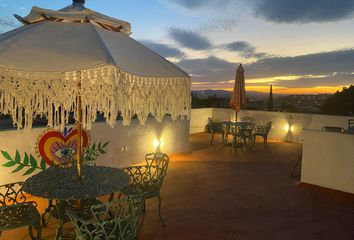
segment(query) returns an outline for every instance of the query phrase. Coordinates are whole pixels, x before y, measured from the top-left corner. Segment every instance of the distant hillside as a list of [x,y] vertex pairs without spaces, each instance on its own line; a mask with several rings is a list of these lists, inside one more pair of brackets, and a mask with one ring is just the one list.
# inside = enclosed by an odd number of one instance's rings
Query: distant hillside
[[[213,90],[209,89],[211,90],[202,90],[192,91],[193,93],[194,94],[207,97],[209,96],[213,96],[215,95],[219,97],[229,97],[231,96],[231,92],[230,91],[220,90]],[[247,91],[246,94],[248,98],[263,98],[268,97],[269,94],[267,93],[252,91]],[[273,94],[277,97],[286,96],[288,95],[280,94]]]

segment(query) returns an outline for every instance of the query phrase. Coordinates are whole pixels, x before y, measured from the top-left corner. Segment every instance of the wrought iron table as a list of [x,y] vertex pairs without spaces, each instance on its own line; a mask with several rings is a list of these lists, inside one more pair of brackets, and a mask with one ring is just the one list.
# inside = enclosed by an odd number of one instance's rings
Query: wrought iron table
[[78,180],[77,171],[76,167],[70,168],[58,168],[52,167],[39,173],[31,177],[24,182],[22,190],[34,196],[49,199],[55,199],[59,200],[59,218],[60,222],[57,230],[56,239],[59,239],[63,233],[63,228],[65,213],[63,205],[66,200],[80,200],[91,199],[99,196],[106,195],[119,191],[129,184],[130,178],[126,173],[119,169],[100,166],[83,166],[82,173],[83,173],[83,177],[81,181]]
[[[249,144],[247,143],[247,139],[248,137],[253,135],[252,134],[248,132],[253,130],[251,130],[246,127],[250,124],[246,122],[223,122],[221,123],[224,129],[225,134],[223,134],[223,141],[224,145],[229,145],[233,147],[241,147],[245,152],[245,148],[249,148]],[[230,135],[230,133],[233,137],[233,141],[230,143],[227,142],[228,135]]]

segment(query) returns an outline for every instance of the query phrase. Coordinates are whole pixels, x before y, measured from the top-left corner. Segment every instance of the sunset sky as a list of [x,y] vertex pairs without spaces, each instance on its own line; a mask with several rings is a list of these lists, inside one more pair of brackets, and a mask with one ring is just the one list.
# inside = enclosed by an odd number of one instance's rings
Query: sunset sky
[[[193,89],[231,89],[233,85],[236,65],[244,63],[247,90],[258,91],[268,91],[270,83],[274,83],[274,93],[332,93],[347,85],[354,84],[354,0],[184,0],[86,0],[86,6],[107,15],[131,22],[133,32],[132,37],[146,45],[182,68],[192,76]],[[0,32],[8,31],[21,25],[11,15],[15,13],[23,16],[27,15],[32,6],[53,9],[60,9],[70,4],[71,0],[0,0]]]

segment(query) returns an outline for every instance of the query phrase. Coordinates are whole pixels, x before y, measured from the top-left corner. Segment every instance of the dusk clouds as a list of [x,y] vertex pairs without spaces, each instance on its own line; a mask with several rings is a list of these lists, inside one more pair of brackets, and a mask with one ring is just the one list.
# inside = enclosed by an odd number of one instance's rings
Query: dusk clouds
[[[186,29],[174,28],[170,28],[169,33],[170,38],[176,43],[180,46],[189,49],[202,51],[205,50],[212,50],[223,49],[227,50],[231,52],[235,52],[240,54],[240,56],[247,58],[263,58],[267,56],[267,54],[262,52],[258,52],[255,46],[245,41],[237,41],[220,45],[216,45],[211,42],[208,37],[204,36],[198,32]],[[160,49],[156,48],[158,53]],[[165,51],[162,48],[161,51]]]
[[[245,64],[246,77],[251,82],[245,82],[249,85],[267,85],[268,81],[260,82],[252,82],[252,79],[268,79],[282,87],[312,87],[321,85],[330,86],[346,85],[354,82],[354,49],[346,49],[342,50],[290,57],[268,57],[249,64]],[[222,82],[228,81],[234,78],[236,64],[214,57],[210,57],[205,59],[197,59],[183,60],[178,63],[179,66],[192,74],[196,82],[211,82],[215,81]]]
[[256,16],[261,17],[269,21],[283,23],[299,23],[320,22],[337,21],[345,19],[349,19],[354,17],[354,0],[255,0],[254,8]]
[[[263,21],[283,29],[287,24],[301,27],[311,23],[324,24],[331,22],[335,23],[345,20],[354,19],[354,0],[236,0],[232,1],[226,0],[169,0],[173,3],[193,13],[199,14],[209,12],[209,16],[215,19],[227,18],[220,29],[234,34],[233,40],[227,39],[221,44],[214,43],[209,39],[213,26],[206,31],[197,28],[193,31],[176,28],[169,32],[169,36],[180,46],[194,50],[203,51],[214,51],[205,57],[190,58],[186,57],[177,64],[193,76],[193,80],[199,83],[218,83],[225,87],[225,83],[234,78],[235,68],[239,61],[246,61],[245,67],[247,78],[252,80],[246,84],[253,86],[266,86],[270,81],[281,87],[293,88],[300,87],[331,86],[342,86],[354,83],[354,44],[340,47],[335,50],[331,49],[286,56],[263,51],[250,41],[246,41],[244,30],[249,31],[246,27],[239,31],[230,31],[235,28],[242,28],[246,22],[239,17],[245,12],[257,21]],[[228,58],[224,58],[220,55],[215,55],[219,50],[228,52]],[[282,38],[286,41],[287,35],[278,35],[274,37],[275,42]],[[290,32],[283,32],[301,40],[305,36],[295,36]],[[317,35],[319,42],[329,40]],[[317,45],[317,40],[313,39],[309,44]],[[235,55],[234,61],[230,60],[231,53]],[[293,48],[302,47],[300,43]],[[210,18],[209,22],[217,21]],[[259,31],[264,31],[260,27]]]
[[208,8],[213,11],[220,11],[221,15],[224,9],[219,7],[222,6],[229,8],[234,8],[239,7],[241,3],[245,8],[249,8],[253,13],[254,17],[262,18],[268,21],[280,23],[298,23],[321,22],[340,21],[338,20],[350,19],[354,17],[354,0],[232,0],[234,1],[226,0],[169,0],[173,3],[185,8],[193,11]]
[[241,56],[247,58],[263,58],[267,56],[267,54],[262,52],[257,52],[255,47],[253,46],[249,43],[245,41],[237,41],[229,43],[228,43],[222,46],[226,49],[233,52],[237,52],[240,53]]
[[[236,67],[241,61],[245,68],[247,86],[261,89],[271,81],[277,86],[291,89],[296,88],[310,88],[318,86],[334,86],[339,87],[354,83],[354,34],[352,30],[354,23],[354,0],[152,0],[148,1],[132,0],[120,1],[103,0],[99,1],[86,1],[87,7],[113,17],[131,22],[133,31],[132,37],[136,39],[143,39],[142,43],[162,56],[172,61],[191,75],[193,84],[200,89],[232,87]],[[65,6],[61,1],[44,1],[29,0],[25,1],[7,1],[5,5],[0,3],[0,32],[8,31],[21,25],[12,17],[14,13],[23,15],[34,5],[50,9],[59,9]]]
[[180,50],[180,49],[167,44],[157,43],[150,41],[143,40],[141,43],[158,53],[162,56],[166,58],[182,58],[185,56],[184,52]]
[[223,5],[227,4],[230,0],[169,0],[179,5],[188,9],[199,9],[203,7],[208,7],[218,5]]
[[253,78],[258,77],[268,77],[280,75],[306,75],[310,74],[317,75],[325,75],[344,72],[354,72],[354,49],[345,49],[341,50],[296,56],[292,57],[281,57],[265,58],[253,63],[248,66],[249,77]]
[[169,31],[169,35],[172,39],[174,41],[182,47],[183,47],[195,50],[206,50],[211,49],[213,45],[212,45],[211,41],[207,38],[198,33],[198,32],[190,30],[177,28],[170,28]]

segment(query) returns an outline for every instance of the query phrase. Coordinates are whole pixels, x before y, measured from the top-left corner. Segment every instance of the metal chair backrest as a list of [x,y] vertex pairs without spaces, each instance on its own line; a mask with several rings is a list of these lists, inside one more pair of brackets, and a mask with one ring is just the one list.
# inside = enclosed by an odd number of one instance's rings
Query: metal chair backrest
[[145,198],[141,195],[134,195],[130,196],[122,196],[118,199],[114,199],[108,202],[92,206],[91,211],[94,219],[87,220],[82,218],[74,211],[68,211],[69,216],[74,225],[74,227],[77,237],[76,239],[83,240],[109,239],[126,240],[130,240],[135,238],[136,230],[138,226],[139,219],[143,211]]
[[268,122],[265,126],[266,134],[270,134],[269,133],[272,127],[272,122]]
[[242,117],[241,120],[241,122],[251,123],[255,123],[255,118],[253,117]]
[[154,180],[158,182],[158,185],[162,185],[166,176],[169,163],[169,158],[167,154],[163,153],[149,153],[151,154],[146,154],[145,158],[148,168],[149,168],[150,180]]
[[0,186],[0,207],[5,207],[10,206],[18,204],[21,204],[26,202],[26,197],[22,191],[22,186],[23,182],[19,182],[15,183],[7,184]]

